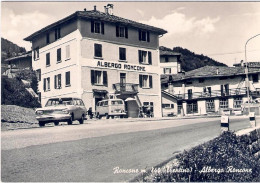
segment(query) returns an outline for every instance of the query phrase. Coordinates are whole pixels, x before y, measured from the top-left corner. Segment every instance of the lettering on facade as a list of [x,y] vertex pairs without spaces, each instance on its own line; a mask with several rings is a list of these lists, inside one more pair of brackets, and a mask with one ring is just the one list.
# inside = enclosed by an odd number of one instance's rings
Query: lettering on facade
[[97,63],[97,67],[115,68],[116,69],[130,70],[135,71],[146,71],[146,70],[145,66],[139,66],[135,65],[123,64],[119,63],[107,62],[98,61]]

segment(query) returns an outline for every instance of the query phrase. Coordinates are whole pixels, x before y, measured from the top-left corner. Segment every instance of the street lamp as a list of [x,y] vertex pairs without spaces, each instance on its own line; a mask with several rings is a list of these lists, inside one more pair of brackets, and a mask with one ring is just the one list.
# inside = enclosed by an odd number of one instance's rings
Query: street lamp
[[246,47],[248,42],[254,38],[258,36],[260,36],[260,34],[258,34],[248,39],[245,45],[245,57],[246,69],[245,67],[246,78],[247,82],[246,80],[247,85],[246,89],[247,87],[247,92],[248,104],[250,100],[249,91],[249,84],[248,71],[248,67],[247,56]]

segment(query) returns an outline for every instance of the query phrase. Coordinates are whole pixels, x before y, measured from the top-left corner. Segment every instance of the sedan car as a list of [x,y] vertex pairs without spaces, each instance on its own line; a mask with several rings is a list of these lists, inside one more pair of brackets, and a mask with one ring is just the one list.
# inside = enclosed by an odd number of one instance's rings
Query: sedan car
[[50,123],[54,122],[55,125],[59,125],[59,122],[65,121],[66,122],[70,125],[72,124],[74,120],[78,120],[80,124],[83,124],[86,117],[87,110],[82,100],[78,98],[52,98],[47,101],[45,107],[41,108],[37,108],[35,112],[36,112],[36,118],[39,122],[39,126],[45,126],[46,123]]

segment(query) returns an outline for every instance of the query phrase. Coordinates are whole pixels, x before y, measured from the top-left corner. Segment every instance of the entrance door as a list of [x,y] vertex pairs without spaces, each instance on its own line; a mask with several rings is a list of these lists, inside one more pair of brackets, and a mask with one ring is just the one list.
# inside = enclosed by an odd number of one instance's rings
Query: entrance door
[[126,73],[120,73],[120,91],[126,91]]

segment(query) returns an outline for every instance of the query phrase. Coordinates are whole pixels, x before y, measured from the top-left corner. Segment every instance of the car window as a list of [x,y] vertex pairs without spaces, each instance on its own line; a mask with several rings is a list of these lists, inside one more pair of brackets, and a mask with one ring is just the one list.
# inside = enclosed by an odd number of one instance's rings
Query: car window
[[124,103],[120,100],[114,100],[116,101],[111,101],[111,105],[119,105]]
[[100,106],[103,106],[103,102],[100,102]]
[[108,101],[104,101],[104,106],[108,106]]
[[79,100],[81,106],[84,106],[84,104],[82,100]]

